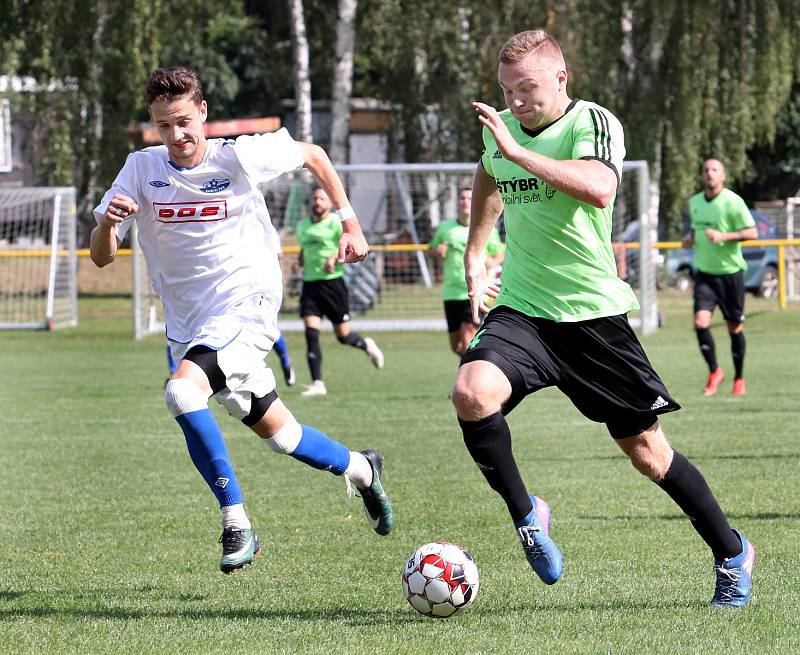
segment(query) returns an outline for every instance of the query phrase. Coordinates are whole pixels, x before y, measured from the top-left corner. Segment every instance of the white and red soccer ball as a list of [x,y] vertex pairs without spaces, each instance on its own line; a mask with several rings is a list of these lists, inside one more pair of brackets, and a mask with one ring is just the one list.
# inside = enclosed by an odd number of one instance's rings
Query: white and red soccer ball
[[472,556],[460,546],[446,542],[435,542],[421,546],[408,560],[403,571],[402,582],[404,595],[414,609],[424,615],[436,618],[444,618],[454,615],[470,606],[477,596],[479,585],[479,574]]

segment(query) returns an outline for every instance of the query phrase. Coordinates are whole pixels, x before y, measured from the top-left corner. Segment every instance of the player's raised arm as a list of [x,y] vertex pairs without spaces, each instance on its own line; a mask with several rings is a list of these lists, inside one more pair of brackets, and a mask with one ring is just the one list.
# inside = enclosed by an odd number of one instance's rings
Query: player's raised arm
[[506,159],[515,163],[552,187],[578,200],[599,208],[606,207],[614,198],[618,184],[616,173],[604,163],[595,159],[556,160],[523,147],[518,144],[495,108],[482,102],[472,102],[478,119],[491,133],[500,151]]
[[94,263],[99,267],[103,267],[113,262],[119,246],[118,227],[126,219],[138,211],[138,206],[133,199],[125,195],[117,193],[111,199],[104,211],[99,217],[98,224],[93,230],[90,237],[90,255]]
[[486,271],[484,255],[486,244],[503,208],[503,202],[494,180],[479,163],[476,170],[472,191],[471,215],[468,239],[464,257],[465,265],[465,273],[474,322],[478,324],[481,307],[481,298],[486,289]]
[[364,237],[356,215],[347,197],[342,181],[333,166],[326,152],[319,146],[298,141],[305,164],[332,202],[333,211],[339,218],[342,224],[343,231],[339,244],[338,262],[349,263],[360,261],[366,257],[369,251],[369,247]]

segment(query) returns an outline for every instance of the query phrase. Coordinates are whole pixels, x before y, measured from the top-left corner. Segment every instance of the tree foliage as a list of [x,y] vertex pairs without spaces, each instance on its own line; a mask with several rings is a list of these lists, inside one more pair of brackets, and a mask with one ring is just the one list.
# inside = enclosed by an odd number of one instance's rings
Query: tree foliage
[[[379,98],[392,105],[402,142],[399,156],[408,161],[477,159],[480,148],[479,128],[469,102],[477,98],[502,107],[502,96],[496,81],[497,51],[508,36],[521,29],[545,27],[559,39],[569,64],[571,96],[597,101],[616,113],[625,127],[628,158],[648,160],[660,178],[660,220],[676,233],[685,199],[697,188],[700,159],[710,154],[725,161],[731,182],[747,183],[753,197],[770,184],[767,175],[800,175],[800,123],[798,106],[800,71],[800,0],[713,0],[699,4],[692,0],[597,2],[593,0],[508,0],[500,6],[475,0],[360,0],[356,20],[353,95]],[[189,64],[201,74],[213,118],[280,113],[282,99],[293,97],[291,26],[287,2],[260,3],[251,0],[55,0],[45,3],[7,0],[0,10],[0,73],[35,76],[45,90],[18,99],[30,106],[36,124],[30,148],[39,166],[42,184],[75,183],[90,204],[93,175],[101,188],[109,183],[132,144],[124,127],[147,118],[141,93],[148,71],[156,65]],[[338,2],[304,0],[313,97],[333,98],[334,34]]]

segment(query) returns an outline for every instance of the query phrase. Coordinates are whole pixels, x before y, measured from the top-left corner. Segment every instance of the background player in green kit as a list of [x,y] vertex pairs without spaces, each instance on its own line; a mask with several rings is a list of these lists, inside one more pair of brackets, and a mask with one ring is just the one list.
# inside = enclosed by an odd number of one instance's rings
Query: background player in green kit
[[[472,193],[471,187],[462,188],[459,194],[459,215],[457,219],[446,220],[439,224],[429,245],[430,251],[443,259],[443,299],[451,349],[458,355],[463,355],[477,330],[477,324],[473,322],[472,313],[465,279],[464,256],[468,234]],[[492,228],[484,253],[488,255],[485,268],[490,271],[502,263],[504,248],[496,228]]]
[[475,318],[484,288],[482,254],[490,230],[503,206],[507,246],[501,293],[462,359],[452,395],[466,446],[488,483],[504,499],[531,567],[546,584],[554,584],[562,574],[562,555],[550,536],[550,506],[526,489],[512,452],[510,431],[505,416],[526,396],[547,386],[557,386],[587,418],[604,424],[635,467],[672,497],[713,552],[717,580],[712,605],[743,606],[749,599],[755,550],[740,532],[732,530],[701,473],[684,456],[669,447],[657,415],[679,409],[650,364],[625,315],[639,305],[630,287],[617,277],[610,236],[613,204],[624,157],[623,129],[615,117],[604,107],[567,97],[567,69],[558,43],[544,31],[535,29],[512,36],[500,51],[498,77],[509,110],[500,112],[481,102],[473,103],[483,130],[485,150],[475,175],[470,232],[465,257],[466,275]]
[[703,164],[702,173],[703,191],[691,197],[689,201],[691,229],[684,239],[684,247],[695,247],[694,266],[696,270],[694,292],[694,325],[701,352],[710,370],[704,391],[705,397],[715,394],[724,377],[723,371],[717,362],[713,337],[710,330],[711,317],[715,306],[719,305],[729,331],[734,369],[733,396],[745,395],[746,387],[743,372],[745,351],[744,322],[745,273],[747,266],[741,251],[741,241],[759,237],[754,220],[743,199],[732,191],[724,187],[725,171],[723,164],[715,159],[707,159]]
[[343,266],[338,260],[338,241],[342,232],[341,218],[331,211],[332,203],[326,192],[317,187],[312,194],[312,214],[297,224],[296,237],[301,250],[297,261],[303,269],[303,285],[300,301],[300,310],[304,323],[307,348],[307,359],[313,383],[302,392],[302,396],[325,396],[327,392],[322,376],[322,354],[319,340],[322,317],[327,317],[333,325],[336,338],[340,343],[364,350],[375,368],[383,368],[385,358],[373,339],[364,337],[350,329],[349,300],[347,288],[343,278]]

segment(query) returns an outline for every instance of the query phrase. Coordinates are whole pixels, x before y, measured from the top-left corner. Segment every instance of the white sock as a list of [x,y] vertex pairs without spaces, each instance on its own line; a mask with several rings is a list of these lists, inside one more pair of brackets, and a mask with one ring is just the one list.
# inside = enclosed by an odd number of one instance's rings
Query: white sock
[[222,515],[222,523],[223,531],[228,528],[243,529],[251,529],[251,524],[246,514],[242,503],[221,507]]
[[373,478],[372,468],[369,462],[362,453],[354,451],[350,451],[350,461],[348,466],[344,473],[358,489],[363,489],[367,488],[372,484]]

